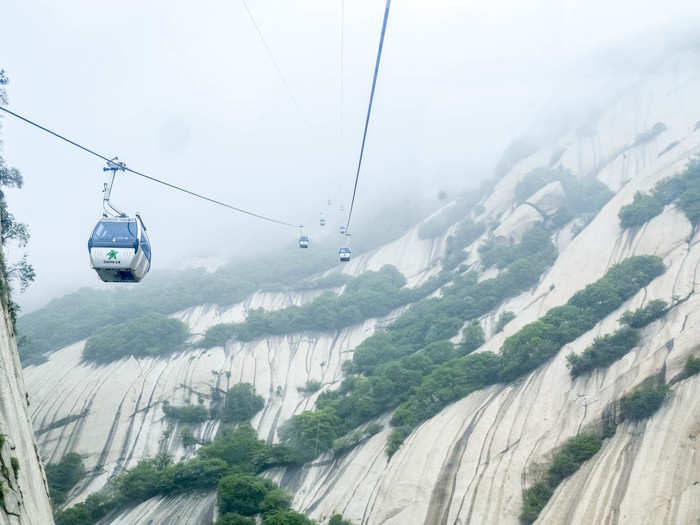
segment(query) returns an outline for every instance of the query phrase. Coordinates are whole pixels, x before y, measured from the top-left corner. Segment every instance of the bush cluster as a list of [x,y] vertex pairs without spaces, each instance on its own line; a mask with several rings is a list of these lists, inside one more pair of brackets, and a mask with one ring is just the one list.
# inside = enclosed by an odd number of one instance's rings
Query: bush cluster
[[478,321],[472,321],[462,330],[462,340],[459,351],[464,355],[471,353],[482,345],[485,341],[485,337],[483,329]]
[[592,345],[585,349],[581,355],[572,353],[567,356],[568,364],[572,378],[599,368],[607,367],[622,357],[638,344],[639,336],[637,330],[646,326],[664,314],[667,310],[667,303],[662,300],[652,300],[645,306],[633,311],[626,311],[620,319],[620,323],[627,325],[611,334],[596,338]]
[[188,332],[186,324],[158,313],[148,313],[123,322],[99,329],[86,342],[82,356],[85,361],[101,364],[131,356],[138,357],[145,357],[158,356],[185,349]]
[[58,463],[49,463],[45,465],[45,472],[48,485],[50,498],[53,506],[59,506],[65,503],[68,494],[71,490],[85,475],[85,468],[81,457],[76,453],[69,453],[62,457]]
[[632,145],[632,147],[638,146],[648,142],[652,140],[668,129],[666,125],[662,122],[656,122],[651,128],[640,133],[636,136],[635,140]]
[[288,452],[278,445],[269,445],[258,439],[256,432],[249,424],[242,424],[233,429],[225,427],[214,441],[203,446],[197,452],[197,457],[185,462],[174,463],[169,455],[161,454],[153,458],[141,460],[135,467],[121,474],[104,490],[88,497],[86,501],[56,513],[55,518],[57,525],[79,525],[96,522],[113,509],[137,504],[157,495],[169,495],[192,490],[214,489],[224,479],[229,480],[219,494],[220,501],[225,501],[223,512],[237,508],[244,508],[252,503],[243,495],[230,492],[232,476],[258,480],[266,489],[265,495],[272,493],[267,500],[266,511],[285,510],[289,504],[275,507],[275,502],[289,501],[275,488],[254,475],[274,465],[287,464],[292,461]]
[[619,213],[620,225],[623,229],[641,226],[662,212],[666,205],[676,202],[693,225],[697,225],[700,220],[700,158],[691,160],[685,171],[675,176],[661,181],[654,186],[650,193],[635,193],[632,203],[622,207]]
[[394,266],[386,265],[376,272],[367,272],[351,280],[340,295],[329,292],[318,297],[305,306],[293,306],[277,311],[266,312],[261,309],[251,310],[244,322],[240,323],[216,325],[207,330],[202,346],[206,347],[221,346],[232,337],[242,341],[250,341],[261,337],[307,331],[329,331],[343,328],[371,318],[384,316],[400,306],[415,301],[432,292],[447,280],[447,276],[443,275],[432,278],[418,288],[412,289],[405,287],[405,278]]
[[541,248],[546,249],[542,256],[549,259],[553,253],[556,258],[556,251],[551,245],[550,234],[542,225],[536,225],[524,234],[520,242],[516,244],[511,244],[503,238],[494,238],[484,243],[479,246],[479,254],[482,262],[485,268],[495,266],[500,269],[508,267],[516,261],[531,257],[535,254],[537,249]]
[[630,394],[622,398],[621,403],[621,420],[627,420],[638,421],[649,417],[655,413],[662,405],[671,390],[666,384],[650,381],[644,383],[636,389]]
[[209,411],[203,405],[186,405],[181,407],[173,406],[166,401],[163,405],[163,411],[166,417],[179,421],[183,423],[198,424],[203,422],[210,418]]
[[495,327],[495,333],[500,333],[504,329],[507,324],[515,318],[515,314],[510,311],[502,312],[497,321]]
[[337,454],[341,454],[344,452],[353,448],[359,444],[382,430],[383,426],[377,423],[372,423],[363,428],[360,429],[346,435],[333,440],[332,447],[333,452]]
[[565,202],[552,219],[556,225],[561,226],[576,216],[589,215],[589,220],[612,198],[613,192],[604,184],[594,177],[577,178],[570,171],[562,167],[553,168],[541,167],[530,171],[518,184],[515,190],[516,200],[521,203],[525,201],[547,184],[556,181],[561,183],[565,193]]
[[666,313],[668,304],[662,300],[654,300],[649,302],[646,306],[640,308],[634,311],[629,311],[624,313],[620,320],[622,323],[627,325],[632,328],[639,329],[644,327],[659,318]]
[[700,358],[692,356],[689,356],[684,367],[683,374],[684,378],[690,377],[696,374],[700,373]]
[[564,479],[572,474],[587,460],[596,454],[602,446],[602,439],[597,433],[584,433],[569,439],[562,448],[554,456],[553,460],[546,473],[543,480],[537,483],[523,492],[523,503],[520,518],[523,523],[529,524],[535,521],[557,487]]
[[572,353],[567,356],[571,376],[575,378],[585,373],[588,373],[595,369],[606,367],[619,359],[626,354],[637,345],[639,338],[637,331],[631,328],[626,327],[618,330],[611,334],[596,338],[593,343],[580,355]]
[[[227,391],[222,405],[216,409],[207,410],[203,405],[187,405],[180,407],[172,406],[166,400],[163,405],[163,411],[166,417],[187,424],[200,424],[209,419],[220,418],[223,423],[239,423],[248,421],[258,412],[264,408],[264,399],[256,393],[253,386],[248,383],[238,383]],[[180,433],[183,445],[187,448],[197,443],[193,431],[189,426],[184,426]]]
[[445,252],[442,263],[443,269],[447,271],[452,270],[460,264],[465,259],[467,255],[463,250],[482,235],[485,229],[483,223],[474,223],[471,219],[467,219],[459,223],[454,234],[447,238]]
[[225,397],[224,404],[221,414],[222,421],[226,423],[238,423],[250,420],[258,412],[264,408],[264,399],[256,393],[253,385],[246,383],[238,383],[228,390]]
[[634,195],[632,203],[622,207],[619,212],[620,225],[624,229],[640,226],[652,219],[654,217],[662,213],[664,207],[664,203],[653,195],[643,193],[638,191]]

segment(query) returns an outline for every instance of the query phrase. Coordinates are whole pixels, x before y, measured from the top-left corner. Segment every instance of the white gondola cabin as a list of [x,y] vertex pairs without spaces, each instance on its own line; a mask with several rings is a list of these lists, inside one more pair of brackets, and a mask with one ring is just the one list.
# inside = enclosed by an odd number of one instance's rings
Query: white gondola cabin
[[136,217],[104,217],[98,221],[88,242],[91,266],[97,273],[100,279],[105,282],[140,282],[150,270],[151,262],[151,245],[142,219],[137,213]]

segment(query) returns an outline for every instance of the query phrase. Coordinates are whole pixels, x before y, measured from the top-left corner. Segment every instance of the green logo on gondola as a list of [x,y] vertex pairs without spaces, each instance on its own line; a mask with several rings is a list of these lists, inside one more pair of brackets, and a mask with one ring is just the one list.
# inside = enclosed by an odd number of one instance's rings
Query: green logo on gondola
[[107,253],[107,255],[109,260],[116,260],[117,256],[117,252],[114,250],[112,250]]

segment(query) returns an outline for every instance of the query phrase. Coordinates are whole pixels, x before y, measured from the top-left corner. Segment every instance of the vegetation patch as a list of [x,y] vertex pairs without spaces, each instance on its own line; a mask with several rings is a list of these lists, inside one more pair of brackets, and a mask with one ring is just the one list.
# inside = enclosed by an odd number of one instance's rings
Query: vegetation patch
[[221,414],[222,421],[226,423],[238,423],[250,420],[258,412],[264,408],[264,399],[256,393],[253,385],[246,383],[238,383],[228,390],[225,397],[224,404]]
[[185,423],[196,424],[202,423],[210,418],[209,411],[203,405],[187,405],[180,407],[170,405],[166,400],[163,404],[163,411],[166,417]]
[[458,224],[454,234],[447,238],[446,243],[445,253],[442,264],[444,270],[449,271],[455,268],[465,259],[467,255],[463,250],[481,236],[485,230],[483,223],[474,223],[471,219],[466,219]]
[[647,381],[641,385],[630,394],[622,398],[621,403],[621,419],[626,420],[639,421],[647,418],[653,415],[663,404],[671,389],[667,385],[653,381]]
[[663,149],[659,152],[658,157],[660,157],[667,153],[680,144],[680,141],[676,140],[671,142]]
[[183,447],[188,448],[194,446],[197,442],[193,432],[192,428],[188,426],[184,426],[180,432],[180,436],[182,443]]
[[684,367],[683,374],[683,378],[691,377],[696,374],[700,373],[700,358],[692,356],[689,356]]
[[349,434],[333,440],[332,445],[332,450],[337,454],[341,454],[353,448],[362,442],[379,432],[383,429],[382,425],[376,423],[372,423],[363,428],[357,430]]
[[562,167],[555,168],[541,167],[528,172],[518,184],[515,190],[516,200],[520,203],[524,202],[542,188],[551,182],[558,181],[562,184],[565,194],[565,201],[563,205],[552,218],[556,226],[561,226],[575,217],[584,216],[589,220],[612,198],[613,192],[603,183],[594,177],[576,177],[568,170]]
[[638,134],[633,142],[632,147],[635,147],[649,142],[657,137],[662,133],[667,130],[667,126],[662,122],[658,122],[649,129],[645,131]]
[[626,327],[618,330],[613,333],[600,337],[596,337],[592,345],[585,349],[583,353],[579,355],[572,353],[567,356],[568,365],[573,379],[585,373],[588,373],[598,368],[603,368],[608,366],[619,359],[626,354],[637,345],[639,338],[637,331],[631,328]]
[[[197,452],[197,457],[185,462],[174,463],[168,455],[161,454],[153,458],[141,460],[135,467],[121,474],[102,491],[88,497],[85,502],[57,512],[55,516],[57,525],[80,525],[96,522],[114,509],[137,504],[156,495],[170,495],[195,490],[210,490],[217,487],[222,480],[228,480],[219,491],[219,501],[225,501],[224,510],[239,509],[251,509],[253,505],[268,512],[288,508],[289,497],[282,497],[279,490],[270,482],[254,476],[270,466],[290,463],[290,454],[280,445],[269,445],[258,439],[255,430],[248,424],[244,423],[235,428],[224,428],[213,442],[203,445]],[[250,480],[250,494],[246,496],[245,488],[239,493],[237,488],[245,487]],[[256,487],[262,487],[263,494],[261,499]]]
[[595,433],[584,433],[569,439],[555,455],[542,481],[537,483],[523,492],[523,504],[520,519],[522,523],[530,524],[535,521],[558,485],[577,470],[587,460],[594,456],[600,449],[602,445],[602,437]]
[[499,333],[503,331],[504,327],[511,321],[515,318],[515,314],[510,311],[502,312],[497,321],[495,327],[495,333]]
[[483,329],[478,321],[472,321],[463,329],[462,336],[459,352],[464,355],[471,353],[482,345],[485,341],[485,337]]
[[542,248],[546,251],[542,254],[547,260],[551,260],[553,254],[556,259],[556,249],[551,245],[550,234],[542,225],[537,225],[524,234],[520,242],[516,244],[510,244],[502,238],[494,238],[482,244],[479,248],[479,254],[482,262],[485,268],[495,266],[500,269],[506,268],[516,261],[528,258],[533,256],[538,248]]
[[640,192],[636,192],[633,198],[633,202],[622,207],[619,212],[620,226],[625,229],[643,225],[654,217],[662,213],[664,207],[664,203],[653,195]]
[[358,323],[366,319],[384,316],[400,306],[417,300],[431,293],[447,280],[447,275],[442,275],[432,278],[418,288],[410,289],[405,287],[406,281],[402,274],[393,266],[387,265],[376,272],[367,272],[348,282],[342,294],[338,295],[330,292],[323,294],[305,306],[293,306],[278,311],[266,312],[261,309],[250,310],[246,320],[241,323],[215,325],[208,330],[202,343],[203,347],[223,346],[228,339],[233,338],[243,341],[249,341],[266,336],[280,335],[306,331],[333,331]]
[[63,504],[66,500],[69,493],[72,489],[85,475],[85,468],[81,457],[76,453],[69,453],[62,457],[58,463],[50,463],[45,465],[45,470],[49,491],[50,498],[53,506],[57,507]]
[[695,227],[700,220],[700,160],[696,158],[690,161],[685,171],[673,177],[662,180],[656,184],[650,193],[636,192],[632,203],[622,207],[619,213],[620,224],[623,229],[641,226],[662,212],[665,206],[675,202]]
[[646,306],[640,308],[634,311],[629,311],[624,313],[620,320],[622,323],[627,325],[632,328],[641,329],[662,316],[667,312],[668,306],[666,302],[662,300],[654,300],[649,302]]
[[101,364],[131,356],[137,357],[151,357],[164,355],[185,349],[188,332],[186,325],[177,319],[171,319],[164,315],[155,313],[149,313],[118,324],[98,330],[87,340],[83,352],[83,357],[85,361]]

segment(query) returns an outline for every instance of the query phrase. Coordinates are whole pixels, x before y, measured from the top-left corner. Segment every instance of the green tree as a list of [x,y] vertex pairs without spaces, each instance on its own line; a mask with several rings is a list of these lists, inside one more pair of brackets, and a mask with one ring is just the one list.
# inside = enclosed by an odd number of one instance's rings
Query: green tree
[[248,474],[234,474],[223,477],[219,482],[217,492],[218,505],[221,513],[235,513],[247,516],[252,516],[260,512],[260,506],[268,492],[274,488],[274,484],[267,480]]
[[622,207],[619,212],[620,226],[624,229],[639,226],[647,222],[656,216],[662,213],[664,206],[663,201],[653,194],[648,194],[636,192],[633,198],[633,202]]
[[670,391],[669,387],[664,384],[655,384],[652,382],[648,382],[641,385],[630,394],[622,398],[621,411],[623,419],[628,419],[634,421],[644,420],[654,414],[663,404]]
[[81,457],[76,453],[69,453],[62,457],[58,463],[50,463],[45,466],[45,471],[51,499],[53,504],[57,506],[64,503],[69,492],[85,475],[85,468]]
[[634,311],[626,311],[620,319],[620,321],[632,328],[642,328],[665,314],[667,310],[667,303],[662,300],[652,300],[645,306]]
[[256,413],[263,409],[264,405],[264,401],[262,397],[256,394],[254,387],[248,383],[238,383],[227,391],[222,412],[221,417],[224,422],[232,422],[236,423],[249,421]]
[[689,356],[684,367],[684,371],[683,373],[685,377],[689,377],[698,373],[700,373],[700,358],[692,356]]
[[290,449],[301,461],[307,461],[315,457],[321,452],[330,449],[334,440],[338,437],[337,432],[340,427],[340,420],[332,409],[315,411],[305,411],[285,422],[279,430],[280,441]]
[[[14,241],[21,249],[26,246],[30,238],[28,226],[16,220],[15,216],[9,212],[5,192],[9,188],[23,188],[23,178],[20,172],[15,168],[7,166],[4,157],[0,154],[0,240],[3,247],[10,241]],[[5,282],[18,282],[22,293],[35,278],[35,272],[25,253],[16,263],[6,265],[4,257],[0,258],[0,271]],[[5,105],[9,102],[5,86],[10,82],[5,71],[0,69],[0,103]],[[14,325],[19,307],[11,298],[8,290],[3,291],[6,296],[3,300],[9,310]],[[3,143],[0,139],[0,148]]]
[[470,353],[480,347],[485,341],[485,337],[483,329],[478,321],[472,321],[463,329],[463,337],[460,349],[462,353],[466,354]]
[[292,499],[286,492],[278,488],[272,488],[265,496],[260,504],[260,513],[266,514],[280,510],[284,510],[289,509]]
[[495,326],[495,333],[500,333],[504,328],[511,320],[515,319],[515,314],[510,311],[503,311],[499,317]]

